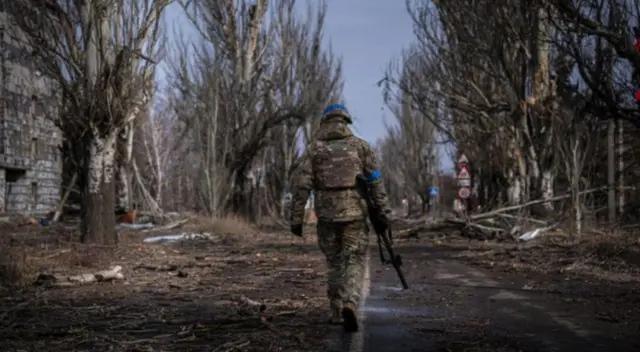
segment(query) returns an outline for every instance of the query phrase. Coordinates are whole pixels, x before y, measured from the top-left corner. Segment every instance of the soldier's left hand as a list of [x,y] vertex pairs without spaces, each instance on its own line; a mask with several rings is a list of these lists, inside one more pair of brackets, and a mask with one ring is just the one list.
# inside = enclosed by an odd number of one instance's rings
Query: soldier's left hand
[[292,224],[291,227],[291,233],[299,237],[302,237],[303,229],[303,225],[301,224]]

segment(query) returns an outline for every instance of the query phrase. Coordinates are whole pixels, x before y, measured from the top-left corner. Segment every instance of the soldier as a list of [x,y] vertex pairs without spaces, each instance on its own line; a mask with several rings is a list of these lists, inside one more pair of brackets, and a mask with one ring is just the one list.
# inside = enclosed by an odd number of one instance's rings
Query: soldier
[[358,330],[356,311],[360,298],[364,276],[364,264],[368,243],[368,232],[366,203],[356,188],[356,176],[364,173],[370,186],[372,198],[383,211],[385,215],[383,221],[388,221],[387,216],[390,212],[387,195],[383,186],[376,154],[367,142],[354,136],[348,125],[353,122],[344,105],[331,105],[324,110],[322,120],[312,142],[307,147],[301,164],[293,176],[293,196],[291,204],[291,233],[302,237],[304,207],[312,189],[315,194],[315,208],[318,221],[317,225],[318,245],[326,257],[329,269],[328,278],[328,294],[331,312],[330,321],[334,324],[344,324],[344,329],[351,333]]

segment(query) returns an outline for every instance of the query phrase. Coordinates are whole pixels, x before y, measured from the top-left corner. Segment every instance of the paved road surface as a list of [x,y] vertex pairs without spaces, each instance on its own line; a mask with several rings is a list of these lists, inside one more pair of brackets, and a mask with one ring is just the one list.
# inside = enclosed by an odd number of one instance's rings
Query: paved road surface
[[366,301],[362,309],[364,328],[361,332],[351,335],[341,333],[339,350],[355,352],[464,351],[579,351],[583,352],[600,351],[640,351],[638,332],[638,317],[623,322],[597,318],[599,312],[606,312],[606,299],[600,296],[590,297],[586,290],[561,293],[527,289],[527,280],[520,276],[497,275],[465,264],[454,257],[454,253],[415,244],[399,246],[397,250],[403,257],[405,268],[411,287],[409,291],[402,291],[393,268],[380,265],[376,250],[369,261],[370,277]]

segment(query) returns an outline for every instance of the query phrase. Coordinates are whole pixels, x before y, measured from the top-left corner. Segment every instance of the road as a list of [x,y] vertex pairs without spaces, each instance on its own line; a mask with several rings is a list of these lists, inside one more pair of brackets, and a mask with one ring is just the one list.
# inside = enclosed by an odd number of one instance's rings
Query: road
[[[363,329],[359,333],[347,335],[341,332],[340,350],[353,352],[464,351],[579,351],[583,352],[613,350],[620,352],[640,350],[638,331],[638,317],[626,317],[625,321],[607,318],[608,299],[615,295],[627,295],[627,292],[602,291],[603,287],[591,288],[585,283],[568,282],[564,277],[553,278],[571,289],[562,291],[528,287],[532,279],[519,275],[497,274],[471,266],[457,259],[454,252],[417,244],[398,246],[397,250],[403,257],[406,274],[411,286],[409,291],[402,291],[393,268],[381,265],[375,250],[368,262],[369,271],[365,288],[365,301],[361,311]],[[637,301],[637,293],[629,298]]]

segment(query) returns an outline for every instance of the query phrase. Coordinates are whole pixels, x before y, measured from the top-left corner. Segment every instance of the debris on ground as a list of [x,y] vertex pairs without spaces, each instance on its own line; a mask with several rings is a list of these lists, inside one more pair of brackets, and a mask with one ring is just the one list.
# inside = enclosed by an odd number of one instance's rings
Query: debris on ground
[[189,233],[185,232],[180,234],[174,235],[167,235],[148,237],[143,240],[144,243],[154,243],[177,242],[181,241],[204,240],[213,240],[214,236],[209,233]]
[[133,224],[125,223],[120,223],[118,224],[119,228],[134,230],[148,229],[152,229],[156,226],[153,223],[149,222],[147,223],[137,223]]
[[49,287],[53,286],[57,287],[70,286],[80,284],[87,284],[91,283],[112,281],[119,280],[124,280],[125,278],[121,271],[122,271],[122,266],[117,265],[108,269],[99,271],[94,273],[85,273],[77,275],[63,276],[45,273],[39,274],[35,282],[36,285],[43,285]]
[[[47,246],[42,246],[35,240],[24,241],[14,247],[18,261],[14,269],[23,273],[20,287],[0,286],[0,342],[5,350],[80,350],[103,351],[113,350],[140,351],[244,351],[248,352],[291,351],[328,351],[326,339],[333,326],[326,324],[327,307],[325,281],[326,272],[324,260],[314,238],[300,239],[281,233],[255,235],[241,221],[226,219],[220,223],[210,222],[184,224],[186,232],[177,236],[194,239],[215,238],[220,240],[196,241],[197,245],[186,245],[190,241],[164,242],[162,246],[143,243],[139,231],[128,232],[116,247],[95,246],[49,240]],[[103,268],[109,268],[114,262],[120,266],[111,268],[119,273],[113,280],[107,280],[109,275],[101,276]],[[63,228],[50,227],[45,230],[53,233]],[[155,228],[150,238],[162,236]],[[20,236],[43,236],[42,229],[36,234]]]

